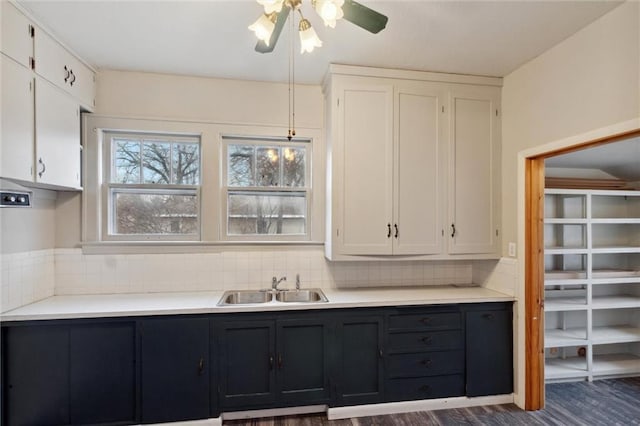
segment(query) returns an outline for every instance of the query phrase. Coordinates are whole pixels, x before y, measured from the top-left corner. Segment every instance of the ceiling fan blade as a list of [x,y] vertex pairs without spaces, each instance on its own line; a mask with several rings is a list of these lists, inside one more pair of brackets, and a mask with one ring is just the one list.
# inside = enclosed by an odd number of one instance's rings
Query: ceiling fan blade
[[283,6],[281,11],[277,14],[277,18],[274,29],[270,38],[268,47],[265,41],[259,40],[255,48],[256,51],[262,53],[269,53],[273,51],[287,19],[290,9],[289,7]]
[[372,33],[377,33],[386,27],[388,17],[377,12],[363,5],[352,0],[345,0],[345,1],[342,7],[344,15],[344,19]]

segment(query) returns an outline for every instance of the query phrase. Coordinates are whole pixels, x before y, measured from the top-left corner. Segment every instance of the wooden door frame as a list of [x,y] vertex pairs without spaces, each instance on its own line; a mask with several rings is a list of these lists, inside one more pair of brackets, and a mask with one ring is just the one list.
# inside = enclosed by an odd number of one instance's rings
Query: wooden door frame
[[525,256],[524,263],[525,272],[524,281],[524,309],[525,313],[524,324],[525,357],[524,361],[525,375],[524,388],[525,392],[524,409],[529,410],[538,410],[544,407],[544,262],[544,162],[546,158],[623,140],[628,138],[640,136],[640,127],[635,119],[631,124],[632,129],[619,132],[604,130],[607,135],[591,138],[587,136],[581,141],[570,141],[566,145],[524,157],[524,206],[525,210],[524,233]]

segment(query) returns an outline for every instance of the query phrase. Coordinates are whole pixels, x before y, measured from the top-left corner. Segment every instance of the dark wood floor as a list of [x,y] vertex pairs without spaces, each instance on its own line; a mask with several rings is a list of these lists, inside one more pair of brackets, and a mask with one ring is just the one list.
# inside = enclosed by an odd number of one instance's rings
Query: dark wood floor
[[329,421],[324,414],[268,418],[240,421],[226,421],[224,425],[279,426],[316,426],[320,425],[343,426],[389,426],[444,425],[557,425],[565,426],[574,425],[618,425],[622,426],[640,425],[640,377],[588,382],[563,383],[546,385],[546,406],[544,410],[529,412],[521,410],[513,404],[432,411],[369,417]]

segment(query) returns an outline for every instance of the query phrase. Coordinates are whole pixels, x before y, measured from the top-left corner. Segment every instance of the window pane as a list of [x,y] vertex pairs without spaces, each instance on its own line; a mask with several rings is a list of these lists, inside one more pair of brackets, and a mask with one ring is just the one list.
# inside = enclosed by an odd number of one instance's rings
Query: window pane
[[143,183],[148,184],[166,184],[170,183],[171,170],[170,151],[171,144],[167,142],[145,142],[143,144]]
[[283,154],[283,174],[284,186],[297,187],[305,187],[305,163],[306,149],[294,147],[286,147],[282,150]]
[[257,175],[257,186],[267,186],[265,187],[279,186],[280,182],[279,165],[280,167],[280,149],[277,147],[256,147]]
[[173,154],[172,153],[173,162],[173,184],[195,185],[199,184],[199,144],[172,144]]
[[112,191],[114,211],[112,221],[114,234],[198,234],[198,204],[196,194],[143,193],[139,192],[120,192]]
[[228,234],[232,235],[263,234],[304,234],[306,229],[306,193],[254,193],[230,192],[228,196]]
[[139,141],[118,139],[119,140],[114,140],[115,144],[114,153],[114,171],[111,182],[114,183],[131,183],[135,184],[140,182],[140,145]]
[[255,186],[254,171],[254,167],[255,155],[253,146],[229,145],[228,148],[228,170],[227,174],[228,186]]

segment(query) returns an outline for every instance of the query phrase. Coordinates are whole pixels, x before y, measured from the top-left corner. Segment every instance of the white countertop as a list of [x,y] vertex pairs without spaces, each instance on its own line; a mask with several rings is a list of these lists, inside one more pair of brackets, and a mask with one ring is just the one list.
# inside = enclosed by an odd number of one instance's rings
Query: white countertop
[[80,318],[92,318],[184,314],[252,312],[344,308],[421,305],[459,303],[506,302],[515,300],[512,296],[481,287],[430,286],[423,287],[340,289],[322,289],[329,301],[325,303],[291,303],[273,302],[249,305],[216,306],[224,291],[202,292],[93,295],[55,296],[0,314],[0,322],[17,321]]

